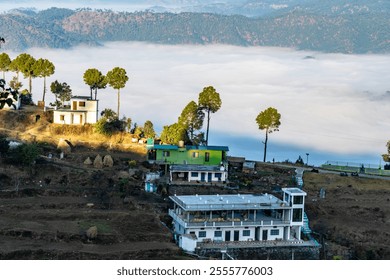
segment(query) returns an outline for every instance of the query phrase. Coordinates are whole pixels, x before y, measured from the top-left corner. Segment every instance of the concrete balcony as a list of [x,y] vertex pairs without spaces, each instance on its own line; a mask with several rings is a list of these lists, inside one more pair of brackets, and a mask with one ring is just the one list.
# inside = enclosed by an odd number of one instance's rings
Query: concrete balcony
[[226,219],[216,218],[212,219],[190,218],[188,221],[183,215],[179,215],[174,212],[171,208],[169,211],[169,215],[182,226],[186,228],[212,227],[232,227],[255,226],[286,226],[290,225],[288,220],[277,219],[272,217],[266,216],[257,216],[256,219],[242,219],[238,218],[230,219]]

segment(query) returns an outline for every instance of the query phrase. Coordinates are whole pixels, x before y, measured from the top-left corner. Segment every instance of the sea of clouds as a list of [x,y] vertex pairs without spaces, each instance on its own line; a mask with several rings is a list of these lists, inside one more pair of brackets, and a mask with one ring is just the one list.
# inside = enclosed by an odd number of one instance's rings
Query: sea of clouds
[[[89,95],[89,87],[83,83],[83,73],[90,68],[98,68],[103,74],[117,66],[126,69],[130,80],[121,92],[121,116],[125,115],[140,125],[150,119],[159,133],[163,126],[174,123],[184,107],[192,100],[196,101],[204,86],[214,86],[221,96],[222,108],[211,117],[210,145],[230,145],[231,154],[259,160],[262,156],[264,133],[258,129],[255,119],[259,112],[271,106],[276,108],[282,115],[280,130],[270,136],[269,160],[296,160],[300,154],[306,160],[305,152],[310,153],[311,159],[318,163],[329,159],[380,162],[380,155],[386,151],[385,144],[390,138],[389,110],[390,106],[390,70],[390,55],[358,55],[328,54],[282,48],[218,46],[172,46],[138,43],[111,42],[100,47],[80,46],[69,50],[49,49],[31,49],[27,51],[36,58],[47,58],[56,65],[56,73],[48,79],[48,85],[56,79],[70,84],[74,95]],[[100,109],[109,108],[116,110],[116,91],[110,88],[99,91]],[[43,79],[34,79],[33,84],[34,101],[41,99]],[[53,94],[47,93],[48,101],[53,101]],[[16,57],[17,53],[10,53],[11,58]],[[26,79],[23,86],[29,86]]]

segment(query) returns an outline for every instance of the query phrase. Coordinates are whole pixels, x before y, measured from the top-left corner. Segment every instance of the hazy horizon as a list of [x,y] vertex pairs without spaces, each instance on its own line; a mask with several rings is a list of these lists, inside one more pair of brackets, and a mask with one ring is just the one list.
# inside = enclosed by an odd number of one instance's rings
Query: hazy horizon
[[[121,92],[121,116],[125,115],[141,126],[147,120],[153,121],[157,132],[161,132],[163,126],[174,123],[184,107],[192,100],[197,101],[198,95],[205,86],[213,85],[222,97],[222,108],[211,117],[210,144],[231,146],[230,154],[256,160],[262,159],[262,143],[264,132],[258,129],[255,119],[258,113],[271,106],[276,108],[282,115],[280,131],[270,135],[270,146],[267,159],[281,161],[288,159],[295,161],[300,155],[306,159],[305,152],[310,153],[310,161],[320,155],[322,161],[366,158],[369,162],[379,164],[381,156],[386,150],[385,145],[389,139],[388,104],[390,97],[388,82],[390,78],[389,66],[390,55],[360,55],[328,54],[309,51],[296,51],[291,49],[263,47],[240,47],[216,45],[210,46],[171,46],[137,43],[112,42],[100,47],[80,46],[69,50],[57,49],[31,49],[26,52],[37,58],[47,58],[55,64],[57,73],[46,80],[48,85],[55,80],[68,83],[73,90],[73,95],[89,95],[89,87],[83,83],[83,73],[90,68],[98,68],[103,74],[117,66],[125,68],[130,79],[126,86]],[[109,108],[116,110],[116,91],[110,88],[99,91],[100,109]],[[35,101],[41,99],[43,79],[33,79],[33,93]],[[54,96],[49,92],[47,101],[52,101]],[[17,53],[9,53],[12,59],[16,57]],[[287,153],[289,147],[297,153]],[[14,74],[7,73],[7,81]],[[29,86],[25,79],[23,89]],[[242,139],[243,144],[237,143],[237,139]]]

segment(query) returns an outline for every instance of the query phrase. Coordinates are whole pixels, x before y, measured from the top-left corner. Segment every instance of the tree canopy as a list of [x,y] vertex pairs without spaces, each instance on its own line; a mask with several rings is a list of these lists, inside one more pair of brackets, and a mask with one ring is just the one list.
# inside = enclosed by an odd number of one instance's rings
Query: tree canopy
[[116,67],[109,71],[106,76],[107,82],[111,87],[118,90],[117,93],[118,100],[117,105],[117,115],[120,116],[120,89],[125,87],[126,83],[129,79],[125,70],[125,69],[118,67]]
[[[192,142],[196,142],[195,139],[195,131],[200,130],[203,125],[203,123],[205,115],[203,111],[199,108],[195,101],[190,101],[187,105],[183,110],[178,120],[178,124],[180,124],[187,131],[189,135],[188,136],[191,141]],[[198,143],[192,143],[195,144],[200,144]]]
[[382,156],[384,161],[386,162],[390,162],[390,140],[389,140],[386,145],[387,149],[387,154],[383,154]]
[[19,81],[19,72],[23,73],[24,77],[29,79],[29,91],[31,94],[32,88],[32,78],[35,77],[33,66],[36,62],[35,58],[31,56],[32,55],[25,53],[21,53],[23,54],[18,55],[15,59],[11,61],[10,67],[10,71],[11,70],[17,73],[17,78]]
[[180,124],[176,123],[174,123],[174,124],[166,126],[164,126],[160,138],[163,143],[171,144],[175,144],[177,145],[181,140],[185,142],[188,142],[188,137],[185,128],[183,128]]
[[46,77],[48,77],[54,74],[55,72],[55,68],[54,64],[47,59],[46,59],[41,58],[37,60],[33,66],[33,70],[35,75],[38,77],[44,78],[44,83],[42,100],[43,102],[45,101],[46,87]]
[[56,80],[57,81],[52,82],[50,87],[51,91],[55,96],[56,98],[56,102],[53,104],[56,106],[64,106],[64,102],[70,100],[72,96],[72,91],[70,87],[67,83],[61,83]]
[[5,72],[9,71],[11,69],[9,69],[11,62],[11,60],[8,54],[6,53],[1,53],[0,56],[0,71],[4,72],[3,73],[3,80],[5,80]]
[[23,86],[22,82],[18,81],[17,77],[15,75],[9,83],[10,87],[15,90],[19,91],[19,89]]
[[150,120],[147,120],[144,125],[143,131],[144,137],[149,138],[154,138],[156,135],[153,124]]
[[84,73],[83,77],[85,84],[87,84],[90,88],[91,99],[92,99],[92,95],[93,89],[95,92],[95,99],[94,97],[95,101],[97,97],[97,90],[99,89],[103,89],[106,87],[107,83],[106,77],[97,69],[93,68],[89,69],[87,69]]
[[260,130],[265,130],[266,137],[264,142],[264,156],[263,161],[265,162],[266,161],[266,157],[268,138],[268,134],[279,130],[279,126],[281,125],[280,119],[282,115],[274,108],[270,107],[265,110],[259,113],[257,117],[256,118],[256,123],[257,123]]
[[211,119],[210,113],[214,113],[218,111],[220,108],[222,104],[219,93],[217,92],[216,91],[214,87],[210,86],[203,88],[203,90],[199,95],[198,102],[199,108],[207,113],[207,121],[206,140],[206,146],[208,143],[209,129],[210,117]]

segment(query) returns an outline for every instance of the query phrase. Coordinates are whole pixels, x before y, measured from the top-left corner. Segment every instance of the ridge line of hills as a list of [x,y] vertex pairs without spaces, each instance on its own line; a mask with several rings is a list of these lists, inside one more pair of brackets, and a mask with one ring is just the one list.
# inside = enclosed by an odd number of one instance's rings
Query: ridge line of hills
[[196,45],[219,44],[242,46],[273,46],[335,53],[390,53],[390,11],[374,12],[367,12],[355,14],[326,14],[294,9],[284,13],[280,13],[258,18],[251,18],[241,15],[226,15],[207,13],[195,13],[191,12],[173,13],[168,12],[156,13],[148,11],[140,12],[117,12],[106,10],[50,8],[39,12],[27,9],[11,11],[0,15],[0,35],[6,39],[6,43],[1,47],[5,50],[22,51],[33,47],[70,48],[81,44],[96,45],[111,41],[133,41],[164,44],[191,44]]

